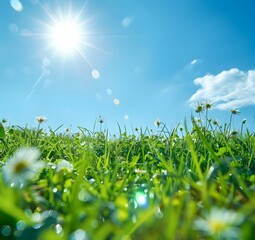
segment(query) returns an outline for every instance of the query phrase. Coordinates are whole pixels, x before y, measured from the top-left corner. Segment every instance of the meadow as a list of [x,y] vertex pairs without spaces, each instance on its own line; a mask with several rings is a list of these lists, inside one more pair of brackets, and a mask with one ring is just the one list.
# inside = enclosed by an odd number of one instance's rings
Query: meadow
[[231,110],[229,122],[222,124],[209,118],[210,104],[199,104],[194,115],[200,119],[191,118],[192,128],[178,125],[170,130],[159,119],[155,122],[159,130],[154,132],[149,129],[136,128],[130,135],[125,129],[119,128],[119,135],[112,135],[102,127],[103,119],[98,121],[99,131],[91,131],[80,126],[76,134],[67,129],[43,130],[44,118],[38,118],[38,127],[34,129],[29,127],[11,126],[3,120],[0,126],[0,239],[38,239],[42,240],[57,239],[84,240],[97,239],[131,240],[140,239],[252,239],[255,234],[255,135],[245,128],[245,118],[236,130],[232,130],[232,121],[239,112],[235,109]]

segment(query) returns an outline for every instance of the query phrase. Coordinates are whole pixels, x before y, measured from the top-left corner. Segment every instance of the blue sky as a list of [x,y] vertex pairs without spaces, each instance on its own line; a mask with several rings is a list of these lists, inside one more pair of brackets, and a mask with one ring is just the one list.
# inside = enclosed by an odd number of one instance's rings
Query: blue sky
[[[7,118],[10,124],[36,126],[35,117],[42,114],[48,118],[47,125],[56,128],[62,124],[66,127],[73,126],[80,126],[91,129],[99,116],[103,116],[105,125],[114,132],[117,128],[117,123],[128,128],[135,127],[154,127],[154,120],[158,118],[170,128],[190,117],[193,105],[202,100],[213,100],[215,109],[211,113],[212,117],[224,122],[229,116],[229,110],[235,108],[240,109],[239,123],[245,117],[249,126],[254,127],[255,105],[255,17],[255,5],[252,0],[132,0],[79,0],[73,1],[55,0],[6,0],[0,2],[0,73],[1,85],[0,118]],[[56,26],[74,19],[80,39],[68,39],[72,32],[56,40]]]

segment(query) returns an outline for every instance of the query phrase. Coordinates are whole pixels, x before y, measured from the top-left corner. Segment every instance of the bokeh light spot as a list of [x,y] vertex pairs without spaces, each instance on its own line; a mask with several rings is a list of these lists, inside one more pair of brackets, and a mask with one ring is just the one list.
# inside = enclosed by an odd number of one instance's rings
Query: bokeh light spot
[[147,195],[143,192],[137,192],[135,195],[135,200],[139,206],[143,207],[147,207],[148,204],[147,199]]
[[20,1],[18,0],[10,0],[10,5],[11,3],[12,8],[18,12],[21,12],[23,9],[23,7]]
[[113,100],[113,101],[115,105],[119,105],[120,104],[120,100],[116,98]]
[[88,238],[87,234],[84,230],[80,229],[77,230],[73,233],[71,234],[70,239],[73,240],[88,240]]
[[14,23],[10,23],[8,26],[8,30],[12,33],[18,33],[19,29],[18,25]]
[[43,58],[42,62],[44,67],[48,67],[49,66],[51,62],[49,58],[45,57],[46,58]]
[[26,223],[23,221],[21,220],[17,222],[16,225],[16,229],[19,231],[23,231],[26,227]]
[[63,230],[62,226],[60,224],[56,224],[55,229],[55,230],[57,234],[61,234]]
[[107,94],[110,95],[112,94],[112,90],[109,88],[107,88],[106,91]]
[[94,79],[99,79],[100,78],[100,74],[98,70],[94,69],[95,70],[92,70],[91,74]]
[[126,28],[127,27],[129,27],[132,22],[132,19],[130,17],[127,17],[123,18],[122,22],[122,26]]
[[1,228],[1,232],[3,236],[8,237],[11,233],[11,227],[9,225],[5,225]]

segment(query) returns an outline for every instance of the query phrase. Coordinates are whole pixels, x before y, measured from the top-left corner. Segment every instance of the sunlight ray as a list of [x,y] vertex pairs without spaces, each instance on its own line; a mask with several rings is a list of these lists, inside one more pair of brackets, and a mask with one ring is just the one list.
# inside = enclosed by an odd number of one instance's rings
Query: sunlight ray
[[26,98],[26,100],[29,100],[33,94],[37,85],[41,82],[41,80],[45,77],[46,73],[47,72],[43,71],[40,76],[36,81],[32,87],[31,91],[29,93]]

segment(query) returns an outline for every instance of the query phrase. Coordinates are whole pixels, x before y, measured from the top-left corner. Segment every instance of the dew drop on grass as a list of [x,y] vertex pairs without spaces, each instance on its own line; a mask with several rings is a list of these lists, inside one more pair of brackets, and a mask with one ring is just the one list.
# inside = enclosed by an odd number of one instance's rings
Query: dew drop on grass
[[137,182],[139,180],[140,176],[136,176],[136,177],[133,182]]
[[82,222],[87,218],[87,214],[84,212],[82,210],[79,214],[79,218],[80,222]]
[[90,193],[89,193],[85,190],[81,190],[78,195],[78,199],[82,202],[86,202],[91,201],[93,197],[92,197]]
[[153,193],[149,193],[149,197],[150,199],[154,199],[154,194]]
[[163,213],[160,208],[158,208],[155,213],[156,218],[161,219],[163,218]]
[[34,213],[33,215],[32,213],[31,220],[34,222],[40,222],[42,218],[40,213]]
[[53,190],[53,193],[55,193],[59,190],[57,188],[53,188],[52,192]]
[[62,230],[62,226],[60,224],[56,224],[55,226],[55,230],[57,234],[61,234],[63,229]]
[[51,168],[51,169],[55,170],[56,169],[56,165],[52,165]]
[[10,5],[11,3],[12,8],[18,12],[21,12],[23,9],[23,7],[20,1],[18,0],[10,0]]
[[136,215],[132,215],[132,222],[135,224],[137,220]]
[[71,240],[87,240],[89,239],[85,231],[81,229],[76,230],[74,233],[71,234],[70,239]]
[[97,220],[93,220],[92,222],[91,220],[91,227],[95,229],[97,228],[99,224]]
[[95,70],[92,70],[91,74],[94,79],[99,79],[100,78],[100,74],[98,70],[94,69]]
[[32,213],[31,209],[26,209],[25,212],[26,216],[31,216],[32,214]]
[[33,229],[39,229],[45,224],[41,223],[39,223],[35,225],[34,224]]
[[147,199],[147,195],[143,192],[137,192],[135,195],[135,202],[141,207],[147,207],[148,203]]
[[1,231],[2,235],[6,237],[10,236],[11,232],[11,227],[8,225],[4,225],[1,229]]
[[89,183],[92,184],[96,181],[94,180],[96,179],[92,178],[90,180],[89,178]]
[[16,225],[16,229],[19,231],[23,231],[26,227],[26,223],[23,221],[21,220],[17,222]]

